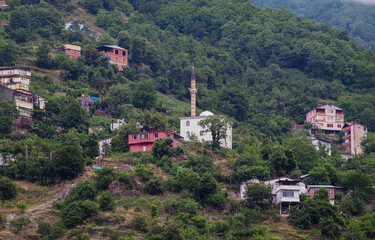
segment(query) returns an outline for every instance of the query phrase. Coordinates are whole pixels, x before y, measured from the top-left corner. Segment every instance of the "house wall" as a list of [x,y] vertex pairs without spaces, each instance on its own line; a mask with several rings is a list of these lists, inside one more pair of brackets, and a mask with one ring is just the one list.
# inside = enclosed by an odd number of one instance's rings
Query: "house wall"
[[351,153],[354,154],[362,154],[363,152],[363,148],[361,145],[361,141],[365,138],[367,137],[367,127],[363,125],[359,124],[355,124],[351,126]]
[[100,155],[104,155],[105,153],[105,146],[108,145],[110,146],[112,141],[112,138],[105,138],[107,139],[103,139],[99,140],[99,147]]
[[[176,147],[182,144],[182,143],[177,136],[176,137],[173,133],[163,132],[140,132],[142,133],[130,134],[128,137],[129,147],[129,151],[131,152],[144,151],[152,151],[152,146],[154,142],[158,139],[160,139],[169,137],[173,138],[172,147]],[[133,138],[136,136],[136,139]],[[156,136],[157,133],[157,138]]]
[[4,86],[1,86],[0,84],[0,101],[5,100],[13,101],[14,90],[8,88]]
[[328,108],[316,108],[306,114],[306,121],[311,123],[321,129],[329,131],[341,131],[344,125],[344,115],[341,110]]
[[70,49],[65,49],[64,54],[70,57],[70,58],[74,58],[75,59],[81,56],[81,51]]
[[19,67],[8,67],[4,68],[0,68],[0,76],[11,75],[19,75],[24,76],[31,77],[31,70],[24,69]]
[[[199,122],[207,118],[203,116],[197,116],[195,117],[190,117],[180,118],[180,134],[184,139],[186,141],[190,141],[190,136],[194,135],[196,136],[198,141],[200,142],[205,141],[212,141],[212,136],[211,132],[206,132],[199,124]],[[227,127],[227,132],[226,130],[227,135],[226,138],[221,140],[220,142],[222,147],[231,148],[232,148],[232,128],[229,124]],[[186,123],[189,122],[189,124]]]
[[119,71],[123,71],[124,66],[128,66],[128,50],[113,49],[113,48],[111,49],[106,50],[108,51],[101,50],[97,51],[101,54],[104,54],[108,56],[110,59],[109,63],[112,65],[112,64],[116,64],[118,67]]

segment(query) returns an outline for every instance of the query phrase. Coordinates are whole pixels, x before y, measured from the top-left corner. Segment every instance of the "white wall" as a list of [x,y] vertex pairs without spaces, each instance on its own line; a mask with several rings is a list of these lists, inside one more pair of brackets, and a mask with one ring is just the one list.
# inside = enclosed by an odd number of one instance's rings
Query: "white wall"
[[[185,141],[190,141],[190,137],[188,135],[188,131],[190,134],[190,136],[195,135],[200,143],[202,140],[207,141],[212,141],[212,137],[211,132],[206,132],[199,124],[200,121],[206,119],[206,117],[202,116],[197,116],[195,117],[188,117],[180,118],[180,135],[183,137]],[[222,147],[231,148],[232,148],[232,127],[228,124],[226,135],[227,135],[225,141],[223,138],[220,142]],[[189,120],[189,126],[186,125]],[[204,135],[201,135],[201,131],[202,133]]]

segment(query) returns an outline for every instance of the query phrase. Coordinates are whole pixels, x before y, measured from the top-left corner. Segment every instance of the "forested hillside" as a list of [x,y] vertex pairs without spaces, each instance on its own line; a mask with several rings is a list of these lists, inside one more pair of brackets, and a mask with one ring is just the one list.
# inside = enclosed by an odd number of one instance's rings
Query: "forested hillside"
[[[32,113],[33,125],[21,133],[12,127],[19,114],[14,103],[7,101],[0,102],[0,155],[2,159],[0,197],[3,203],[0,211],[0,236],[5,238],[84,239],[104,237],[110,239],[320,239],[325,238],[370,239],[375,237],[374,189],[375,157],[375,96],[375,55],[349,39],[348,32],[296,16],[284,8],[276,10],[258,8],[246,0],[91,0],[71,1],[7,0],[8,8],[0,12],[0,66],[24,65],[32,68],[30,91],[48,99],[44,110],[36,108]],[[155,142],[152,152],[129,153],[128,135],[139,131],[139,126],[148,129],[180,131],[179,117],[190,115],[189,100],[190,77],[194,65],[198,90],[197,105],[200,111],[207,110],[227,116],[233,123],[233,149],[217,148],[217,144],[194,142],[172,149],[169,138]],[[304,123],[306,113],[319,104],[332,103],[345,110],[345,121],[356,121],[368,127],[368,136],[363,142],[364,154],[344,160],[341,135],[319,136],[332,139],[332,156],[323,148],[316,152],[305,129],[295,130],[294,125]],[[239,201],[240,184],[250,179],[267,180],[284,176],[299,180],[303,174],[310,174],[305,181],[309,184],[341,186],[341,192],[335,196],[336,206],[330,206],[327,191],[323,189],[312,198],[301,196],[299,208],[291,207],[288,219],[272,204],[271,189],[263,184],[253,184],[246,193],[247,200]],[[96,48],[102,45],[116,45],[129,50],[130,66],[121,71],[114,65],[108,64],[108,57],[98,53]],[[63,45],[68,43],[82,47],[82,56],[75,60],[65,55]],[[96,102],[84,111],[77,99],[92,96]],[[104,153],[99,154],[98,139],[112,138],[111,146],[106,146]],[[124,119],[125,125],[113,132],[109,126],[117,119]],[[93,164],[108,166],[96,171],[91,168]],[[39,200],[49,203],[41,208]]]
[[374,14],[375,8],[375,2],[343,0],[314,1],[304,0],[280,0],[282,1],[268,0],[264,1],[258,0],[251,0],[250,2],[259,7],[264,8],[269,7],[273,9],[278,9],[283,6],[290,11],[300,17],[311,19],[321,23],[329,23],[334,27],[341,30],[346,30],[351,38],[367,50],[375,50],[375,24],[374,26],[375,18]]

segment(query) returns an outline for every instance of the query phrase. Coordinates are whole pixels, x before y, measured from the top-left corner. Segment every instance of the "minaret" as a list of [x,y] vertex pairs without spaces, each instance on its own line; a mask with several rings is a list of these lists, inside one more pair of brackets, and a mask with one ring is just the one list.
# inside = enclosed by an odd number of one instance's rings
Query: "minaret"
[[194,65],[192,66],[191,83],[191,88],[189,88],[189,90],[191,94],[191,115],[192,117],[196,116],[196,95],[198,91],[198,89],[196,87],[196,79],[195,74]]

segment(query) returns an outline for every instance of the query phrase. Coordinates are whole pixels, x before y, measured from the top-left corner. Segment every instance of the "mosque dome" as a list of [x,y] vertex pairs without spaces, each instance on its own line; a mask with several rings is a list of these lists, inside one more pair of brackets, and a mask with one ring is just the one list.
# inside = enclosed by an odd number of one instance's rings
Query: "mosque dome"
[[215,115],[211,112],[209,111],[205,111],[203,112],[198,116],[202,116],[206,117],[210,116],[214,116]]

